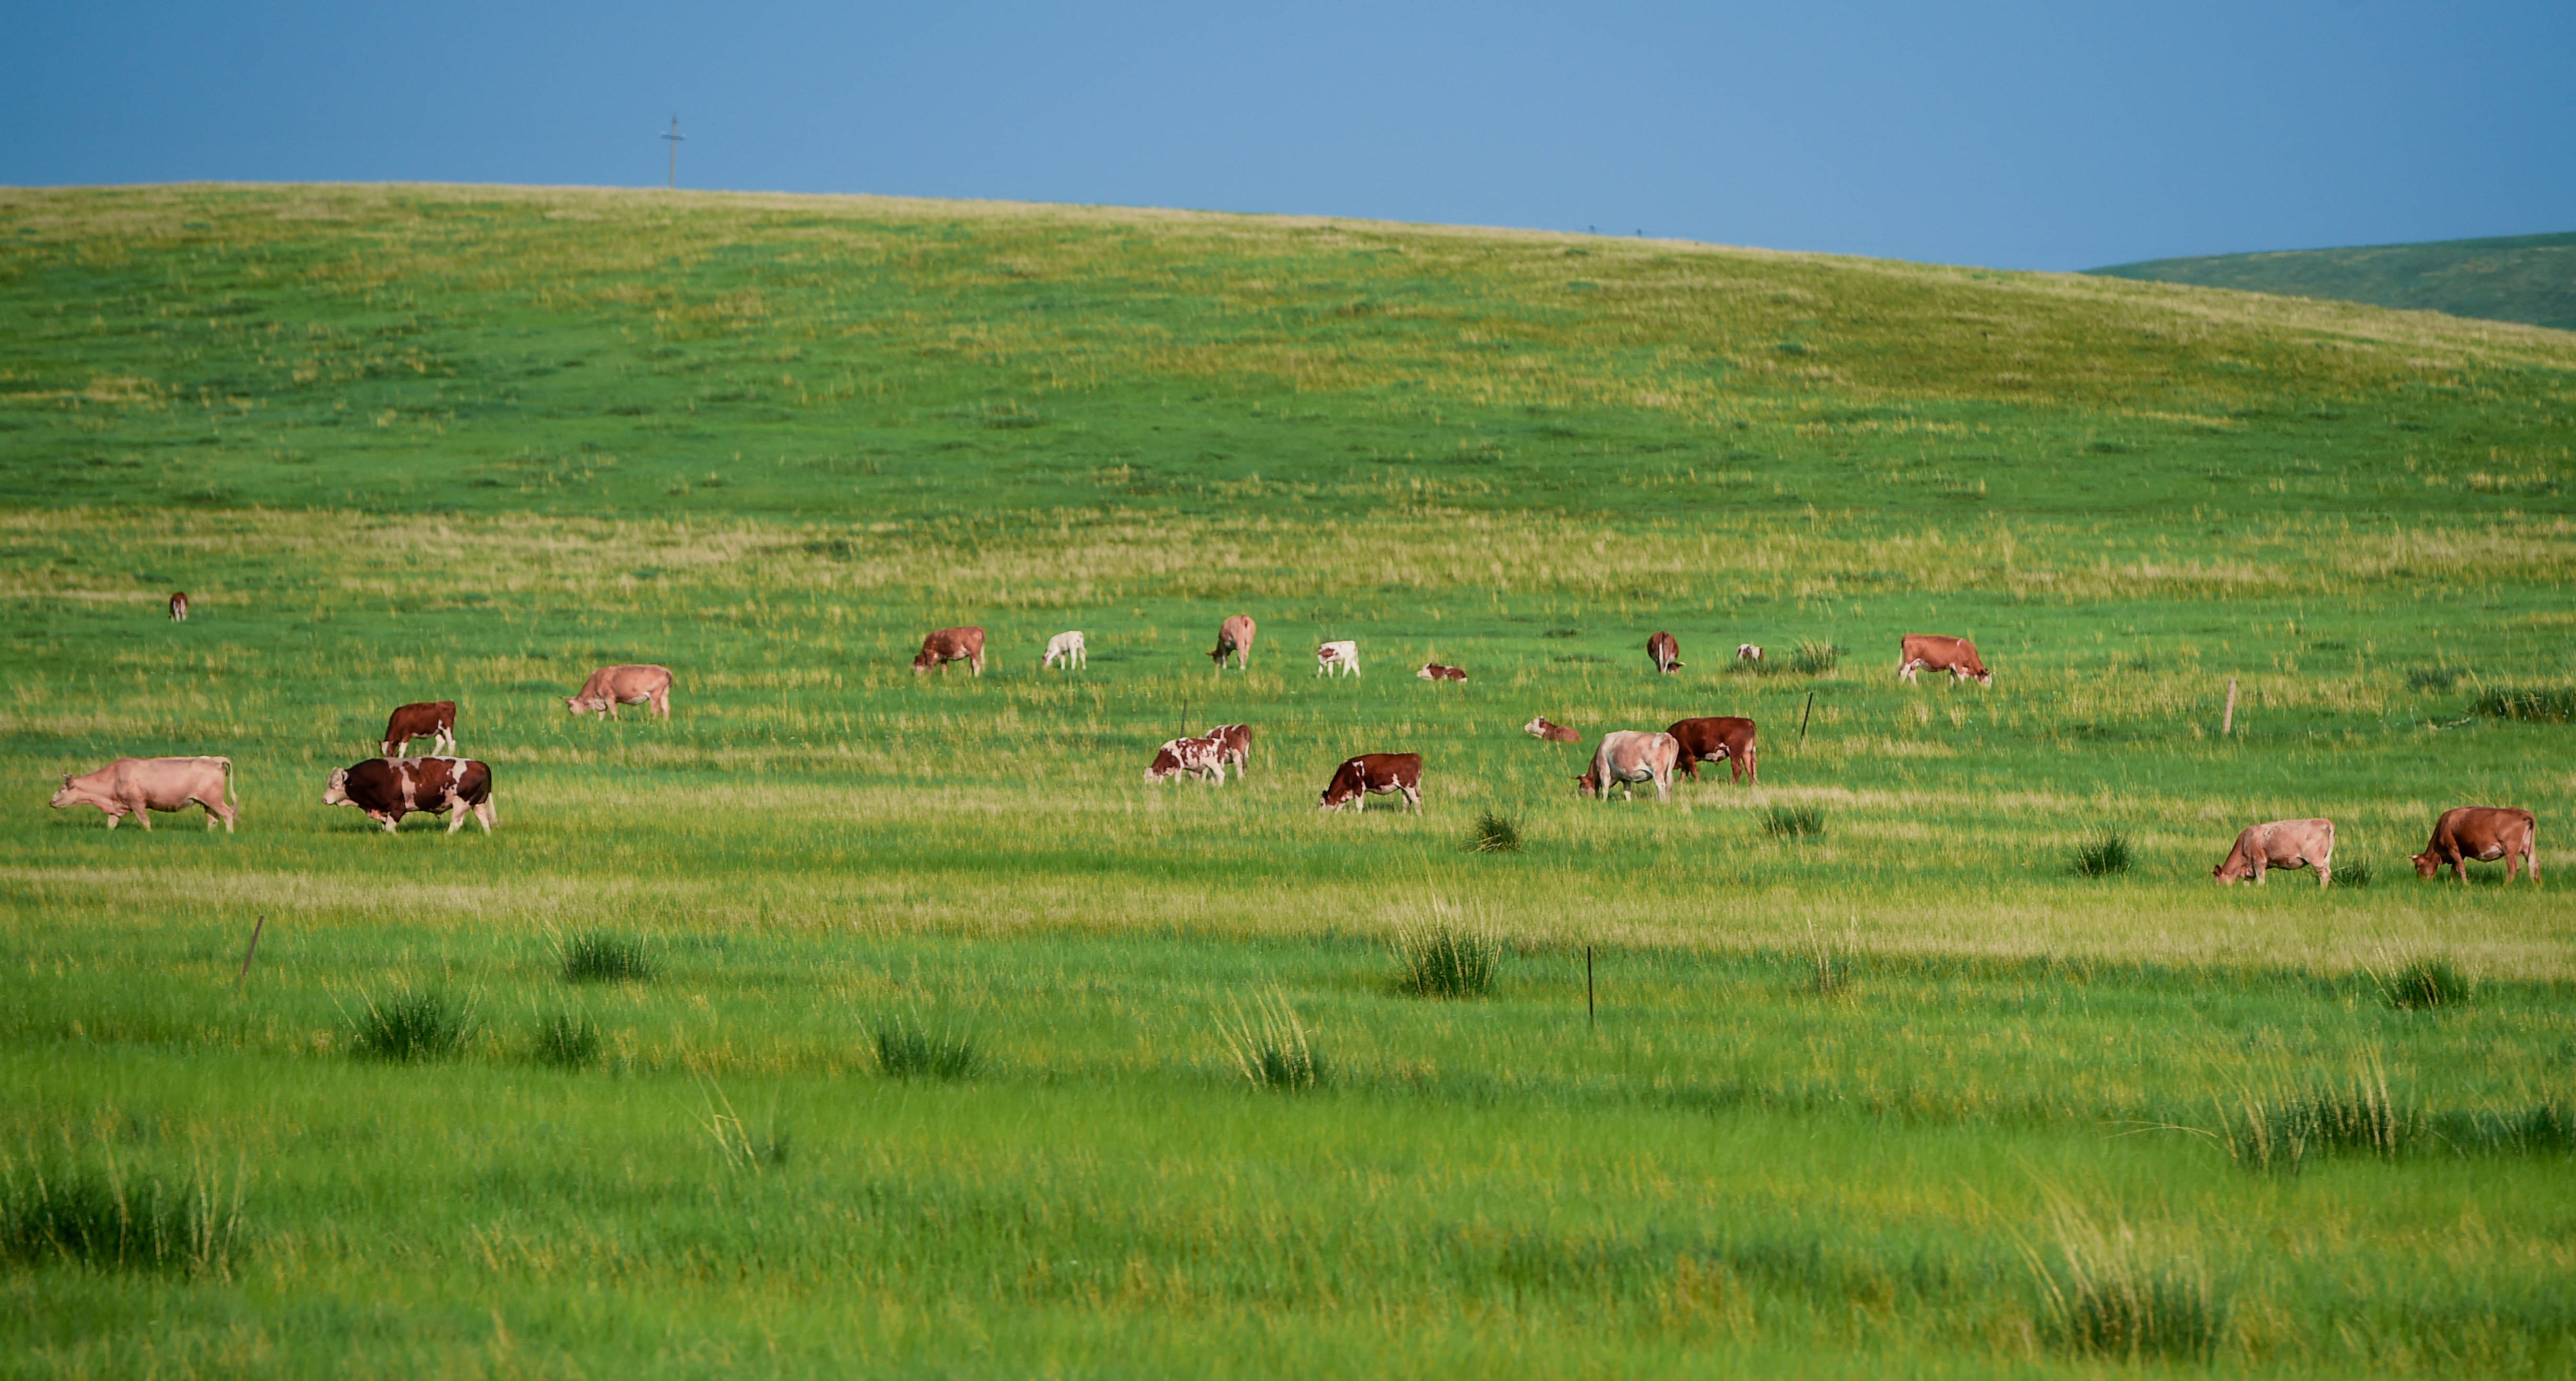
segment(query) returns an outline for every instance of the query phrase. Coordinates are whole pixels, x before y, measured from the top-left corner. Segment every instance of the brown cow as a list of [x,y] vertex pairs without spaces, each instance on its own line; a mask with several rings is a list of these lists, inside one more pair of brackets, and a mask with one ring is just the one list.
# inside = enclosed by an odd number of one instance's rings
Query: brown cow
[[1231,655],[1235,657],[1238,668],[1248,669],[1248,655],[1256,636],[1256,622],[1251,616],[1238,614],[1228,617],[1222,622],[1216,648],[1209,654],[1219,670],[1224,668],[1227,657]]
[[1920,669],[1948,670],[1956,681],[1973,678],[1982,686],[1991,686],[1992,674],[1980,661],[1974,644],[1968,639],[1939,635],[1906,634],[1902,637],[1900,662],[1897,671],[1898,679],[1911,683]]
[[2300,820],[2282,820],[2250,826],[2240,833],[2226,858],[2213,868],[2213,877],[2226,886],[2249,876],[2258,884],[2265,883],[2268,869],[2312,867],[2321,889],[2329,885],[2332,870],[2331,860],[2335,844],[2335,826],[2329,819],[2315,818]]
[[1667,731],[1679,744],[1678,770],[1696,782],[1696,766],[1703,761],[1728,760],[1734,782],[1741,784],[1750,781],[1758,785],[1756,726],[1752,719],[1739,717],[1688,718],[1669,725]]
[[172,593],[169,599],[169,613],[172,622],[185,622],[189,615],[189,596],[183,591]]
[[333,772],[323,800],[324,805],[348,804],[358,807],[388,833],[394,833],[402,816],[413,812],[450,812],[449,835],[458,831],[469,811],[487,835],[496,821],[490,767],[477,760],[427,756],[416,759],[373,758]]
[[980,626],[965,626],[936,630],[925,637],[920,651],[910,664],[916,675],[937,666],[943,674],[948,663],[967,660],[972,674],[979,677],[984,665],[985,630]]
[[1596,748],[1591,769],[1576,779],[1579,792],[1607,801],[1610,786],[1617,783],[1632,800],[1634,783],[1653,782],[1660,800],[1668,794],[1670,779],[1681,749],[1672,734],[1643,731],[1613,731],[1605,735]]
[[1419,813],[1422,757],[1417,753],[1363,754],[1343,761],[1319,798],[1318,811],[1335,810],[1354,803],[1363,814],[1367,794],[1401,794],[1409,810]]
[[618,704],[650,704],[664,720],[670,716],[669,698],[673,677],[668,668],[653,664],[627,664],[600,668],[592,672],[577,695],[566,699],[568,713],[576,716],[595,712],[611,719],[618,718]]
[[433,737],[432,753],[454,754],[456,746],[455,734],[456,704],[452,701],[409,703],[394,710],[389,718],[381,748],[383,756],[390,758],[404,756],[411,740],[418,737]]
[[1670,674],[1682,668],[1677,641],[1668,631],[1658,631],[1651,636],[1647,644],[1648,654],[1659,673]]
[[68,774],[49,804],[58,809],[84,804],[95,805],[107,815],[107,827],[113,830],[127,814],[136,817],[147,831],[151,829],[149,811],[176,812],[193,803],[204,808],[209,831],[220,818],[227,833],[233,833],[238,812],[237,799],[232,798],[231,760],[222,756],[123,758],[78,778]]
[[2536,858],[2536,821],[2532,812],[2521,808],[2461,807],[2446,811],[2439,817],[2425,852],[2411,857],[2420,879],[2436,878],[2444,865],[2451,867],[2459,881],[2466,884],[2465,861],[2507,861],[2507,883],[2514,879],[2518,867],[2527,870],[2534,885],[2541,881]]
[[1438,681],[1450,681],[1464,683],[1469,676],[1463,668],[1432,663],[1427,663],[1417,674],[1419,679]]
[[1561,743],[1577,743],[1581,739],[1577,731],[1569,727],[1553,723],[1542,716],[1537,716],[1523,727],[1523,731],[1546,741]]

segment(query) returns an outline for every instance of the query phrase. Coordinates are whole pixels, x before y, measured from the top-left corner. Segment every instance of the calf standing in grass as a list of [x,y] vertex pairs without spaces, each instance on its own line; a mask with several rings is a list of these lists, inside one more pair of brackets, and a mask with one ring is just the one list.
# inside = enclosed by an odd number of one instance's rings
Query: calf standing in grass
[[1408,809],[1419,814],[1422,758],[1418,753],[1395,754],[1363,754],[1343,761],[1319,798],[1318,811],[1338,810],[1349,805],[1364,813],[1367,794],[1401,794]]
[[197,756],[193,757],[123,758],[83,776],[66,775],[50,803],[56,809],[88,804],[104,811],[110,831],[131,814],[148,830],[152,829],[149,811],[176,812],[193,803],[205,808],[207,829],[211,830],[219,818],[228,834],[234,831],[238,808],[232,794],[231,762],[227,756]]
[[168,601],[170,618],[174,622],[185,622],[189,615],[189,596],[183,591],[171,593]]
[[971,674],[979,677],[984,665],[985,629],[980,626],[964,626],[937,630],[927,635],[910,668],[918,675],[936,666],[943,674],[948,663],[962,661],[969,662]]
[[1053,667],[1061,660],[1067,670],[1087,666],[1087,652],[1084,633],[1080,631],[1068,631],[1057,634],[1050,639],[1042,659],[1042,669]]
[[1647,644],[1647,650],[1650,658],[1659,673],[1671,674],[1681,669],[1684,665],[1680,659],[1677,639],[1667,631],[1658,631],[1651,636]]
[[1763,649],[1755,644],[1740,644],[1736,652],[1737,662],[1759,664],[1763,659]]
[[2240,833],[2227,857],[2213,868],[2213,876],[2225,886],[2250,876],[2257,884],[2265,883],[2268,869],[2312,867],[2321,889],[2329,885],[2336,826],[2328,819],[2314,818],[2301,820],[2282,820],[2250,826]]
[[1320,643],[1317,649],[1317,675],[1347,673],[1355,677],[1360,674],[1356,640],[1337,640]]
[[1210,653],[1212,660],[1220,671],[1224,669],[1228,656],[1234,657],[1238,669],[1248,669],[1248,656],[1255,639],[1257,629],[1255,620],[1246,615],[1233,615],[1223,620],[1215,649]]
[[381,747],[382,755],[391,758],[403,756],[413,738],[428,737],[433,738],[432,753],[453,754],[456,748],[454,729],[457,707],[454,701],[410,703],[397,708],[390,715]]
[[568,713],[576,716],[595,713],[614,720],[619,704],[649,704],[665,721],[670,717],[669,698],[674,677],[667,667],[653,664],[628,664],[601,668],[593,672],[577,695],[566,699]]
[[2438,820],[2426,850],[2412,858],[2419,878],[2432,879],[2447,865],[2465,885],[2465,861],[2507,861],[2507,883],[2515,878],[2517,868],[2526,869],[2534,885],[2541,881],[2536,860],[2536,818],[2531,811],[2519,808],[2463,807],[2447,810]]

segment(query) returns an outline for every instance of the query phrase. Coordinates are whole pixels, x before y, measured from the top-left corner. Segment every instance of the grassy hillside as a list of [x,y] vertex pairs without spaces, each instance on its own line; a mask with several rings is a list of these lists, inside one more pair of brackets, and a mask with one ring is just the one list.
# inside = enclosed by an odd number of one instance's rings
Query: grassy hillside
[[2236,254],[2148,261],[2091,270],[2100,275],[2445,312],[2457,316],[2528,323],[2563,330],[2576,330],[2576,233],[2569,233],[2332,249]]
[[[2200,289],[1550,235],[1083,208],[467,188],[168,188],[0,194],[0,611],[0,1171],[0,1374],[1235,1375],[2090,1374],[2129,1356],[2232,1374],[2558,1374],[2576,1354],[2576,918],[2549,883],[2419,884],[2405,860],[2448,804],[2533,807],[2544,873],[2569,866],[2570,507],[2576,340],[2552,331]],[[501,828],[385,837],[319,798],[330,770],[368,755],[390,706],[454,697],[463,751],[493,765]],[[1519,733],[1534,712],[1593,732],[1727,712],[1761,721],[1760,784],[1678,783],[1669,802],[1572,800],[1581,754]],[[44,804],[58,776],[128,753],[228,753],[245,807],[236,836],[166,816],[150,834]],[[2339,822],[2338,881],[2217,889],[2208,871],[2247,822],[2317,813]],[[1334,762],[1363,749],[1426,755],[1423,814],[1314,812]],[[1256,728],[1251,775],[1221,787],[1139,780],[1159,740],[1234,719]],[[673,719],[570,720],[560,702],[600,663],[672,665]],[[1398,981],[1411,938],[1442,927],[1496,946],[1488,994],[1425,998]],[[1324,1064],[1314,1089],[1256,1088],[1240,1056],[1284,1002]],[[1975,636],[1993,687],[1892,681],[1905,631]],[[906,669],[923,630],[973,621],[993,635],[985,677]],[[465,1012],[455,1046],[384,1059],[386,1012]],[[1261,620],[1251,671],[1213,674],[1203,654],[1229,612]],[[907,1032],[972,1046],[962,1078],[905,1070]],[[1313,677],[1318,638],[1359,639],[1362,679]],[[1089,633],[1086,672],[1034,666],[1061,628]],[[1657,628],[1680,635],[1687,669],[1658,677],[1641,650]],[[1519,852],[1470,850],[1482,813],[1514,823]],[[2116,834],[2134,861],[2100,876],[2072,865]],[[604,946],[640,961],[620,980],[571,962]],[[1431,657],[1470,669],[1464,688],[1412,679]]]

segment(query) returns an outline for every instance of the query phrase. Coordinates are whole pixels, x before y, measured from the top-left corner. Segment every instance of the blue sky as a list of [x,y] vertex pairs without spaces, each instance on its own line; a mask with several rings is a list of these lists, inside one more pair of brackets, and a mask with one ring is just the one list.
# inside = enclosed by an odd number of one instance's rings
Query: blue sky
[[1124,5],[909,4],[165,3],[14,4],[0,52],[0,185],[198,180],[414,180],[638,186],[662,182],[667,122],[682,120],[681,184],[696,188],[887,193],[1285,212],[1605,231],[2007,267],[2073,268],[2170,255],[2576,230],[2576,4],[2317,0],[2122,5],[1897,3]]

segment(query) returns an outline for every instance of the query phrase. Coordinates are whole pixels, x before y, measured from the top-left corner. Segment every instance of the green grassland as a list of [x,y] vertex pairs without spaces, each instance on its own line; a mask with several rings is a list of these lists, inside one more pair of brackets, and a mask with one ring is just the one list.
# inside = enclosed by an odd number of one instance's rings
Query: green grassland
[[2236,254],[2148,261],[2092,270],[2109,276],[2357,302],[2576,330],[2576,233],[2567,233],[2330,249]]
[[[1066,207],[471,188],[0,190],[0,770],[1,1374],[918,1375],[2085,1373],[2140,1363],[2239,1374],[2561,1374],[2576,1356],[2576,918],[2550,883],[2421,884],[2405,861],[2445,805],[2511,802],[2538,811],[2543,872],[2569,867],[2570,727],[2479,707],[2569,689],[2576,338],[2548,330],[2190,288],[1519,232]],[[319,796],[404,700],[457,698],[463,751],[494,765],[500,829],[382,835]],[[1591,731],[1742,712],[1762,723],[1761,784],[1681,783],[1669,802],[1573,800],[1580,753],[1518,732],[1535,712]],[[168,815],[151,834],[44,806],[52,782],[122,753],[228,753],[245,807],[235,836]],[[2247,822],[2330,815],[2350,885],[2215,888],[2207,872]],[[1493,939],[1501,962],[1485,997],[1408,994],[1398,951],[1427,926]],[[1344,754],[1423,752],[1423,813],[1311,809]],[[1159,740],[1236,719],[1256,728],[1250,775],[1221,787],[1140,780]],[[674,719],[571,720],[561,702],[596,664],[672,665]],[[457,1048],[406,1062],[369,1056],[377,1016],[431,992],[469,1015]],[[1239,1056],[1284,1001],[1323,1063],[1312,1090],[1256,1088]],[[1905,631],[1973,635],[1994,686],[1893,682]],[[992,630],[988,674],[909,672],[922,631],[972,621]],[[171,1248],[65,1257],[64,1222],[168,1223]],[[642,977],[571,983],[564,959],[600,933],[640,946]],[[897,1077],[903,1030],[971,1047],[963,1077]],[[1211,672],[1217,621],[1261,620],[1250,671]],[[2111,832],[2132,848],[2126,873],[2079,877],[2070,860]],[[1311,674],[1321,637],[1360,639],[1360,680]],[[2473,987],[2431,1007],[2401,1003],[2422,964]],[[1061,628],[1089,633],[1087,671],[1035,667]],[[1470,850],[1485,812],[1518,826],[1518,852]],[[1690,665],[1659,678],[1641,648],[1665,627]],[[1429,658],[1468,666],[1464,688],[1411,677]]]

